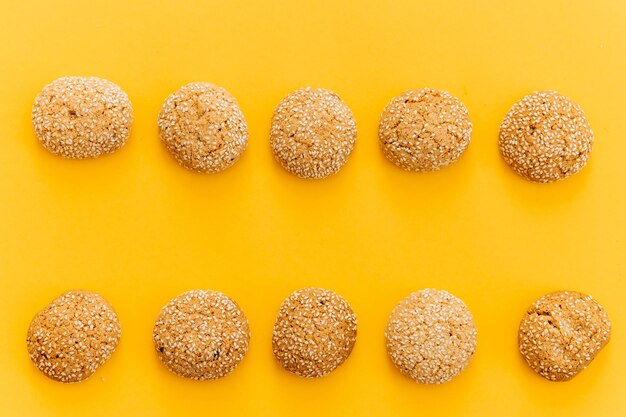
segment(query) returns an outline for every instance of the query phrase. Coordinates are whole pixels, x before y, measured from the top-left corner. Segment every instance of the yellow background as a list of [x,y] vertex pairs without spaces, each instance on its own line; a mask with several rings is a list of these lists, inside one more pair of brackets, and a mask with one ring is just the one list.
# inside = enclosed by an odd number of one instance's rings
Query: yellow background
[[[616,416],[626,414],[623,384],[626,367],[625,237],[626,73],[626,4],[622,1],[489,1],[274,0],[260,1],[2,1],[0,28],[0,415],[65,416],[548,416]],[[173,376],[158,362],[150,341],[153,322],[161,306],[178,293],[193,288],[219,289],[238,301],[250,319],[252,335],[250,352],[235,372],[221,381],[198,383]],[[425,287],[445,288],[465,301],[474,315],[479,332],[477,355],[464,374],[444,386],[421,386],[398,374],[385,355],[383,332],[389,311],[404,295]],[[63,75],[96,75],[115,81],[129,94],[135,109],[135,126],[128,144],[115,154],[91,161],[66,161],[43,150],[31,130],[30,109],[35,95],[47,83]],[[531,184],[516,176],[501,160],[497,147],[498,124],[514,101],[534,90],[551,88],[570,96],[584,108],[597,136],[589,166],[573,178],[550,185]],[[123,325],[123,338],[116,354],[89,380],[76,386],[49,381],[28,361],[24,337],[32,316],[60,293],[75,288],[93,289],[112,301]],[[613,340],[586,371],[569,383],[550,383],[532,373],[516,350],[517,325],[527,306],[545,292],[568,288],[592,294],[606,307],[614,324]],[[250,125],[249,149],[234,167],[218,175],[195,175],[176,165],[158,141],[156,117],[164,97],[190,81],[209,81],[226,87],[237,97]],[[288,175],[272,158],[267,139],[274,104],[291,91],[311,84],[336,90],[354,111],[360,133],[354,153],[340,174],[323,181],[304,181]],[[377,118],[388,100],[403,90],[423,86],[447,89],[466,103],[475,127],[471,145],[458,163],[436,174],[407,174],[385,160],[377,146]],[[351,358],[333,374],[320,380],[302,380],[283,371],[273,359],[270,342],[274,317],[283,298],[296,288],[313,285],[332,288],[349,300],[359,317],[359,336]]]

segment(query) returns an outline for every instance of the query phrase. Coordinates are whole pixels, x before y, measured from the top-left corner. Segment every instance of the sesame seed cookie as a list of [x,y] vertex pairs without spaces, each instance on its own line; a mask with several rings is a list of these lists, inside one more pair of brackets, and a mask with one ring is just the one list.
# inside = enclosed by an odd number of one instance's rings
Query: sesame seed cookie
[[436,384],[448,382],[462,372],[470,362],[475,352],[477,331],[470,311],[463,302],[446,291],[433,289],[425,289],[411,294],[401,301],[393,310],[388,320],[385,335],[388,354],[395,366],[404,374],[416,381],[425,384]]
[[60,78],[45,86],[37,96],[32,109],[32,120],[35,133],[40,142],[48,151],[61,156],[74,159],[94,158],[116,151],[124,145],[130,135],[133,118],[133,110],[127,95],[119,86],[105,79],[94,77],[81,77],[73,76]]
[[582,108],[568,98],[554,91],[539,91],[526,96],[512,106],[501,124],[499,136],[499,148],[504,159],[516,173],[533,182],[548,183],[566,178],[577,173],[587,164],[592,148],[594,136]]
[[351,353],[356,340],[357,330],[357,317],[345,299],[332,291],[318,288],[306,288],[296,291],[286,298],[281,305],[274,327],[272,344],[275,357],[283,368],[297,375],[308,378],[319,377],[329,374],[346,360]]
[[457,161],[470,143],[472,128],[468,110],[461,101],[446,91],[426,88],[407,91],[391,100],[383,111],[379,125],[379,144],[386,158],[397,166],[407,171],[417,172],[436,171]]
[[181,294],[174,298],[163,307],[155,324],[153,334],[154,347],[160,359],[171,372],[182,377],[198,380],[214,380],[230,374],[244,357],[249,347],[250,333],[247,318],[235,301],[218,291],[204,290],[193,290]]
[[561,291],[547,294],[535,301],[530,307],[520,323],[518,340],[520,352],[530,367],[541,376],[552,381],[568,381],[585,369],[610,339],[611,324],[604,308],[590,296],[572,291]]
[[270,136],[271,147],[275,157],[286,170],[301,178],[321,179],[338,172],[346,162],[354,147],[357,134],[356,123],[351,110],[336,93],[325,89],[311,87],[295,91],[280,101],[275,110],[272,120]]
[[248,129],[246,121],[236,99],[224,88],[207,83],[199,82],[185,85],[168,97],[164,102],[158,118],[158,125],[161,139],[170,153],[180,165],[190,170],[203,173],[216,173],[224,170],[237,162],[248,145]]
[[121,336],[121,328],[117,315],[107,300],[95,293],[87,291],[70,291],[55,299],[34,317],[29,327],[26,340],[28,352],[32,361],[38,369],[51,379],[67,383],[79,382],[91,376],[111,355],[115,351]]

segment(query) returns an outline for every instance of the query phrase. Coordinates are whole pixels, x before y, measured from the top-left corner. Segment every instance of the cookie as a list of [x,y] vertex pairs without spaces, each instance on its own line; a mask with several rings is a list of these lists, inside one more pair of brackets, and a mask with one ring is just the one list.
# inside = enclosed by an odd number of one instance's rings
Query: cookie
[[549,183],[566,178],[579,172],[587,163],[593,146],[594,136],[583,110],[575,103],[568,98],[554,91],[539,91],[526,96],[512,106],[500,126],[499,141],[500,151],[505,161],[516,173],[533,182]]
[[294,292],[282,302],[274,327],[272,343],[274,355],[282,367],[288,371],[300,376],[308,378],[319,377],[329,374],[346,360],[351,353],[356,340],[357,330],[357,318],[351,307],[345,299],[332,291],[318,288],[306,288]]
[[158,118],[160,137],[166,148],[179,164],[190,170],[203,173],[216,173],[224,170],[237,162],[247,147],[248,139],[248,129],[246,121],[236,99],[226,89],[211,84],[199,82],[185,85],[168,97],[164,102]]
[[153,329],[154,346],[159,358],[171,372],[182,377],[198,380],[214,380],[225,376],[234,371],[248,350],[250,335],[248,320],[235,301],[218,291],[204,290],[193,290],[178,295],[163,307]]
[[397,166],[407,171],[418,172],[436,171],[457,161],[470,143],[472,128],[468,110],[461,101],[446,91],[428,88],[409,90],[392,99],[384,110],[379,123],[379,144],[385,157]]
[[385,334],[387,351],[391,360],[401,373],[420,383],[427,384],[438,384],[448,382],[462,372],[470,362],[475,352],[477,331],[470,311],[462,301],[446,291],[433,289],[425,289],[411,294],[401,301],[393,310],[388,320]]
[[37,96],[32,109],[32,120],[35,133],[40,142],[48,151],[61,156],[74,159],[93,158],[116,151],[124,145],[130,135],[133,118],[133,110],[127,95],[119,86],[105,79],[94,77],[73,77],[60,78],[45,86]]
[[598,353],[609,342],[611,331],[611,324],[604,308],[590,296],[572,291],[561,291],[547,294],[535,301],[530,307],[520,323],[518,340],[520,352],[530,367],[541,376],[552,381],[568,381],[578,374],[588,366]]
[[271,125],[270,140],[273,153],[278,162],[289,172],[301,178],[321,179],[336,173],[344,166],[355,145],[357,133],[356,123],[352,112],[336,93],[325,89],[311,87],[295,91],[280,101],[274,112]]
[[37,368],[52,380],[68,383],[79,382],[91,376],[114,352],[120,340],[121,328],[117,315],[107,300],[95,293],[87,291],[70,291],[55,299],[34,317],[28,330],[26,341],[30,358]]

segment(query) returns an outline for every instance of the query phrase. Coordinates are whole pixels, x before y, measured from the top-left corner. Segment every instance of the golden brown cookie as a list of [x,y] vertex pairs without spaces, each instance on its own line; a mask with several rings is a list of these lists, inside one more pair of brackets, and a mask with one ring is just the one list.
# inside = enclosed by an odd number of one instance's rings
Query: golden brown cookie
[[250,336],[248,320],[235,301],[218,291],[204,290],[193,290],[178,295],[163,307],[155,324],[153,335],[154,346],[160,359],[171,372],[183,377],[198,380],[214,380],[230,374],[244,357],[248,349]]
[[520,352],[530,367],[541,376],[552,381],[568,381],[586,368],[599,352],[610,340],[611,324],[604,308],[590,296],[572,291],[563,291],[546,294],[532,304],[520,323],[518,340]]
[[308,378],[324,376],[334,370],[348,358],[356,341],[357,329],[357,317],[346,300],[332,291],[318,288],[306,288],[294,292],[282,302],[275,324],[272,343],[274,355],[283,368],[297,375]]
[[248,127],[244,116],[235,98],[226,89],[211,84],[199,82],[185,85],[168,97],[163,104],[158,120],[158,125],[161,139],[172,156],[185,168],[202,173],[214,173],[219,172],[233,165],[240,157],[246,148],[248,140]]
[[55,299],[33,318],[27,333],[27,346],[30,357],[37,368],[53,380],[69,383],[82,381],[90,376],[111,356],[119,342],[121,334],[121,327],[115,312],[107,300],[95,293],[86,291],[70,291]]
[[379,144],[386,158],[402,169],[415,172],[436,171],[458,160],[470,143],[472,127],[467,109],[461,101],[446,91],[426,88],[408,91],[392,99],[385,108],[379,124]]
[[271,147],[274,155],[279,162],[287,171],[301,178],[324,178],[338,172],[346,162],[355,145],[357,133],[356,124],[352,112],[336,93],[329,90],[311,87],[295,91],[280,101],[275,110],[272,120],[270,136]]
[[74,159],[93,158],[116,151],[123,146],[130,135],[133,118],[133,110],[127,95],[119,86],[105,79],[94,77],[73,77],[60,78],[45,86],[36,98],[32,110],[32,121],[37,138],[46,149],[55,154]]
[[471,313],[463,302],[446,291],[433,289],[425,289],[411,294],[400,302],[393,310],[389,318],[386,329],[387,352],[393,363],[400,371],[418,382],[426,384],[437,384],[447,382],[461,373],[471,361],[475,352],[477,331]]
[[592,148],[594,136],[583,110],[575,103],[568,98],[554,91],[539,91],[526,96],[512,106],[500,126],[499,142],[500,150],[504,159],[516,173],[531,181],[547,183],[563,179],[577,173],[587,164]]

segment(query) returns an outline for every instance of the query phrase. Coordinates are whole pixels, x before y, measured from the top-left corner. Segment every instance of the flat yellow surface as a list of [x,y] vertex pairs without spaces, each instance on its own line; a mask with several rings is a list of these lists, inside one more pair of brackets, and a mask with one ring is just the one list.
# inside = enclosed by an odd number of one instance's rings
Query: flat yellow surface
[[[98,2],[3,0],[0,17],[0,219],[0,415],[5,416],[482,416],[616,416],[626,414],[623,383],[626,372],[625,179],[626,131],[626,3],[618,1],[412,1],[287,0],[202,2],[109,0]],[[199,383],[172,376],[160,363],[152,349],[151,328],[161,306],[178,293],[195,288],[219,289],[238,301],[249,318],[252,332],[250,352],[235,372],[221,381]],[[463,299],[473,312],[479,332],[477,354],[465,373],[444,386],[421,386],[400,375],[386,357],[383,334],[386,319],[394,304],[410,292],[425,287],[444,288]],[[30,121],[31,102],[43,85],[63,75],[94,75],[111,79],[128,92],[135,109],[134,131],[127,145],[115,154],[91,161],[72,161],[53,156],[38,145]],[[498,124],[514,101],[533,90],[550,88],[570,96],[584,108],[597,136],[590,164],[576,177],[550,185],[531,184],[516,176],[501,160],[497,146]],[[32,316],[60,293],[75,288],[97,290],[115,306],[123,326],[122,342],[113,357],[90,380],[76,386],[50,382],[28,361],[24,337]],[[533,373],[517,353],[517,323],[530,303],[545,292],[568,288],[592,294],[606,307],[614,325],[613,339],[587,370],[569,383],[549,383]],[[208,81],[227,87],[239,101],[250,125],[249,149],[235,166],[219,175],[195,175],[178,166],[159,143],[156,120],[163,98],[190,81]],[[388,99],[404,90],[424,86],[447,89],[466,103],[475,127],[471,145],[458,163],[436,174],[407,174],[386,161],[377,147],[377,120]],[[267,142],[274,105],[291,90],[309,85],[336,90],[355,112],[359,133],[354,153],[340,174],[323,181],[304,181],[288,175],[273,159]],[[359,318],[359,336],[351,358],[333,374],[320,380],[304,380],[286,373],[274,361],[270,345],[274,317],[283,298],[296,288],[313,285],[334,289],[350,301]]]

